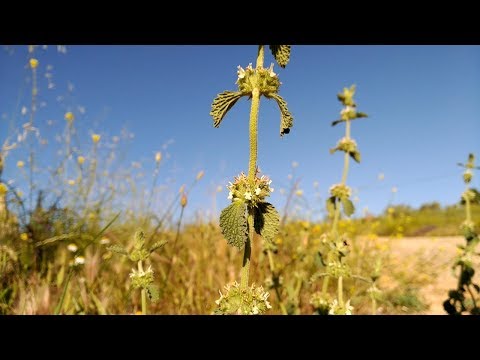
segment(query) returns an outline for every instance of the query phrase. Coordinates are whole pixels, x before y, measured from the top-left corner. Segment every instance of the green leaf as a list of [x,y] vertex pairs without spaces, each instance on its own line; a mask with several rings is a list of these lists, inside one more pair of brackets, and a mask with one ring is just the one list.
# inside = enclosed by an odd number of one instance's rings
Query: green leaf
[[150,247],[149,252],[151,253],[164,246],[168,241],[166,240],[161,240],[155,243]]
[[229,245],[235,246],[240,249],[243,247],[248,238],[248,232],[246,211],[247,205],[242,201],[235,201],[224,209],[222,211],[220,217],[220,224],[221,230]]
[[365,113],[361,112],[356,112],[356,117],[355,117],[356,119],[361,118],[366,118],[369,116]]
[[345,215],[349,217],[353,214],[355,209],[353,203],[350,199],[346,198],[342,198],[344,199],[341,199],[342,204]]
[[443,304],[444,310],[450,315],[452,315],[459,314],[455,307],[452,305],[450,299],[446,300],[445,300]]
[[473,168],[474,165],[475,157],[473,153],[469,153],[468,160],[468,165],[466,166]]
[[460,276],[460,282],[462,285],[466,285],[468,286],[471,282],[471,280],[475,273],[475,270],[471,267],[464,264],[464,268]]
[[291,46],[289,45],[270,45],[269,47],[274,57],[279,65],[283,68],[285,68],[288,63],[290,59]]
[[355,93],[356,87],[357,86],[353,85],[349,88],[344,88],[342,93],[337,94],[337,99],[342,102],[343,105],[348,106],[354,106],[355,104],[353,100],[353,97]]
[[277,211],[272,204],[265,202],[259,203],[257,208],[255,209],[254,226],[256,233],[262,236],[264,240],[268,242],[273,243],[274,238],[279,231],[280,221],[280,217]]
[[136,230],[134,237],[135,245],[134,245],[136,249],[141,249],[144,247],[145,243],[145,235],[143,231],[142,230],[138,230],[137,232]]
[[290,132],[290,128],[293,127],[293,117],[289,111],[287,107],[287,104],[285,100],[279,95],[275,93],[268,96],[275,99],[276,100],[280,110],[281,114],[280,132],[280,136],[284,136],[282,135],[287,134]]
[[334,126],[346,120],[339,119],[334,121],[331,123],[331,126]]
[[117,245],[113,245],[108,247],[107,246],[107,250],[118,254],[124,255],[128,255],[127,251],[121,246]]
[[151,284],[147,286],[146,291],[147,289],[147,294],[149,298],[152,302],[154,302],[158,301],[160,297],[160,293],[159,288],[157,285]]
[[240,92],[225,91],[217,95],[212,104],[212,108],[210,114],[213,118],[214,122],[214,127],[218,128],[221,122],[226,114],[235,104],[241,97],[245,95]]
[[358,163],[362,162],[361,161],[361,156],[359,151],[353,151],[355,152],[350,152],[349,155]]
[[326,200],[326,208],[329,215],[329,216],[333,216],[335,211],[335,205],[336,199],[333,195]]

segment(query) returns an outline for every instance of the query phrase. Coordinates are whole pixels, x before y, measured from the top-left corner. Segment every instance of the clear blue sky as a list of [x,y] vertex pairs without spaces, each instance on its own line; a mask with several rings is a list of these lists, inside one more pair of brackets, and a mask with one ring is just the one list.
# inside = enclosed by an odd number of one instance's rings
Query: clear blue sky
[[[337,118],[341,107],[335,96],[345,86],[356,84],[358,109],[368,113],[370,118],[352,122],[352,136],[357,142],[362,155],[362,163],[351,165],[348,182],[358,193],[359,214],[366,205],[374,214],[382,211],[389,201],[417,206],[425,202],[438,201],[443,205],[457,202],[464,186],[456,162],[465,161],[470,151],[480,157],[480,46],[293,46],[291,60],[286,69],[275,68],[283,84],[280,91],[294,117],[294,126],[289,134],[280,139],[278,109],[275,102],[262,98],[259,120],[259,163],[262,173],[270,176],[275,192],[270,201],[281,209],[285,201],[279,190],[289,186],[288,174],[292,174],[292,162],[299,162],[294,175],[301,178],[300,186],[311,208],[321,209],[330,185],[340,181],[343,159],[340,152],[330,156],[329,151],[344,134],[344,126],[330,127],[331,121]],[[34,50],[39,62],[39,101],[46,102],[37,115],[37,124],[47,139],[57,134],[65,111],[73,108],[78,116],[78,124],[86,134],[96,131],[106,138],[120,133],[123,126],[136,135],[125,149],[128,162],[142,161],[150,184],[154,153],[159,150],[169,154],[162,164],[160,182],[178,189],[182,183],[190,183],[199,170],[205,169],[205,176],[190,195],[189,214],[202,209],[212,211],[212,193],[219,184],[225,189],[218,196],[217,211],[228,203],[225,185],[248,165],[248,125],[249,101],[244,98],[229,112],[218,130],[209,115],[212,100],[220,91],[236,89],[236,68],[255,61],[257,46],[184,46],[67,46],[67,53],[58,52],[56,45]],[[19,126],[27,120],[20,115],[22,106],[29,107],[31,86],[24,82],[29,75],[27,46],[13,46],[0,52],[0,140],[3,144],[13,118]],[[15,161],[25,155],[12,151],[3,178],[10,179],[16,177]],[[53,65],[51,80],[56,86],[49,90],[44,75],[48,64]],[[74,85],[71,96],[57,98],[66,94],[69,83]],[[318,191],[321,203],[315,197],[314,181],[319,183]],[[266,64],[275,61],[267,51]],[[78,113],[78,105],[86,108],[83,115]],[[399,188],[393,199],[391,188]],[[53,126],[46,125],[48,119],[55,121]],[[51,154],[44,150],[45,162]],[[380,173],[384,173],[384,181],[377,179]],[[478,176],[472,184],[478,188]]]

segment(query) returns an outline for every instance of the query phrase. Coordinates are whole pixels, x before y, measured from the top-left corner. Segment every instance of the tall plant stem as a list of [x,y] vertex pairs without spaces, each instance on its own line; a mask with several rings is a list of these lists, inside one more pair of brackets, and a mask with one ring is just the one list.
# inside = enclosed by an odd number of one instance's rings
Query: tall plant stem
[[[340,202],[336,199],[334,217],[331,231],[333,236],[336,240],[338,236],[338,223],[340,216]],[[348,176],[349,164],[350,157],[348,153],[345,153],[344,158],[344,163],[341,181],[341,184],[344,185],[346,184],[347,176]],[[329,278],[328,274],[324,279],[322,290],[322,294],[325,296],[328,288]],[[350,120],[346,120],[346,126],[345,137],[350,140]],[[341,286],[341,278],[338,278],[338,286]],[[340,298],[339,301],[340,303]]]
[[[147,304],[146,293],[146,289],[142,288],[141,293],[142,314],[143,315],[147,315]],[[143,273],[143,266],[142,261],[139,261],[138,264],[138,269],[139,273]]]
[[[249,150],[250,148],[249,158],[248,177],[249,181],[253,181],[256,175],[257,157],[257,149],[258,139],[257,135],[258,125],[258,117],[260,101],[260,92],[257,85],[252,92],[252,99],[249,126]],[[248,286],[251,251],[251,245],[253,241],[254,233],[254,216],[253,211],[249,210],[247,222],[248,222],[249,236],[245,244],[244,254],[241,273],[241,288],[244,289]],[[257,70],[263,67],[264,57],[264,45],[259,45],[257,57],[256,68]]]

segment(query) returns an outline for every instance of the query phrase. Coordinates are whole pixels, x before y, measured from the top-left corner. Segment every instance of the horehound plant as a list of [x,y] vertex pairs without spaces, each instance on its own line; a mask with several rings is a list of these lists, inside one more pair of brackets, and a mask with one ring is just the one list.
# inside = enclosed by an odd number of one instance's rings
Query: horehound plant
[[[473,256],[480,253],[475,253],[475,249],[480,240],[471,215],[471,204],[475,197],[475,193],[470,186],[474,169],[480,169],[480,167],[475,167],[475,159],[474,154],[470,153],[466,164],[458,163],[458,165],[464,168],[463,178],[465,185],[465,190],[462,195],[462,199],[465,205],[466,220],[461,224],[461,229],[467,244],[458,246],[460,253],[455,260],[451,270],[455,273],[459,267],[458,282],[457,288],[449,291],[448,298],[443,304],[445,311],[451,315],[460,315],[463,313],[469,313],[473,315],[480,315],[480,308],[478,303],[480,291],[480,286],[472,281],[475,271],[473,267]],[[467,302],[467,296],[471,298]]]
[[[265,201],[273,190],[270,179],[265,176],[258,177],[257,157],[258,119],[260,100],[262,95],[269,99],[275,99],[279,107],[281,115],[280,130],[280,136],[288,134],[293,124],[293,118],[284,99],[277,93],[281,84],[277,75],[273,69],[273,62],[268,69],[263,67],[265,50],[264,45],[259,45],[255,69],[250,63],[245,69],[238,65],[237,78],[238,91],[225,91],[221,93],[214,99],[210,113],[214,121],[214,127],[218,127],[226,114],[241,97],[247,96],[251,101],[249,128],[249,160],[248,175],[242,173],[227,187],[229,191],[229,199],[233,202],[220,213],[220,224],[221,230],[229,245],[235,246],[240,250],[244,248],[240,285],[236,282],[225,286],[225,293],[220,292],[220,298],[216,301],[217,307],[214,312],[218,314],[262,314],[271,307],[267,299],[270,294],[261,286],[249,285],[249,271],[251,259],[251,247],[256,234],[261,235],[266,242],[272,242],[278,231],[280,219],[277,211],[272,204]],[[285,67],[289,61],[290,55],[290,45],[270,45],[270,49],[277,62],[281,67]]]
[[134,289],[141,289],[141,298],[142,314],[147,315],[147,295],[152,302],[159,300],[159,287],[154,284],[154,274],[150,265],[147,269],[144,269],[145,262],[151,255],[155,251],[163,247],[167,242],[166,240],[162,240],[155,243],[150,247],[146,247],[145,236],[143,230],[138,230],[134,236],[134,248],[129,252],[124,248],[118,245],[113,245],[107,248],[107,250],[126,256],[133,262],[137,264],[137,269],[133,268],[130,274],[131,286]]
[[[312,277],[312,282],[319,277],[323,277],[322,291],[312,294],[311,302],[317,314],[344,315],[351,314],[353,309],[349,300],[345,302],[343,296],[343,280],[350,277],[362,278],[352,274],[350,268],[345,259],[349,252],[348,240],[346,234],[340,234],[338,228],[341,212],[349,218],[354,212],[354,205],[350,198],[352,193],[351,188],[346,185],[350,157],[360,164],[361,157],[355,140],[351,138],[351,120],[368,117],[365,113],[357,112],[357,106],[353,98],[355,91],[355,84],[349,88],[344,88],[342,93],[337,94],[337,98],[344,106],[340,113],[341,118],[332,122],[332,127],[343,122],[346,126],[345,135],[330,152],[332,154],[338,151],[344,152],[344,164],[341,182],[330,187],[330,196],[326,202],[326,207],[330,216],[333,220],[330,232],[324,235],[322,240],[323,250],[319,252],[322,264],[326,267],[326,271],[317,273]],[[337,295],[335,299],[331,300],[327,292],[330,278],[337,278]]]

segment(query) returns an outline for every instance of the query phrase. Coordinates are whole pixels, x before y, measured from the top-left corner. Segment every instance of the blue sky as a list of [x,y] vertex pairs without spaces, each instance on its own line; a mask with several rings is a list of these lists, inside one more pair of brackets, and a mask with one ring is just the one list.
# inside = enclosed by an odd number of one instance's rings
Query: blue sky
[[[463,190],[461,171],[455,163],[465,161],[470,151],[480,156],[479,136],[480,132],[480,46],[293,46],[290,64],[284,69],[274,66],[282,82],[280,91],[294,117],[294,126],[289,134],[280,139],[278,106],[274,102],[263,98],[260,106],[259,129],[259,165],[263,174],[270,175],[275,191],[270,201],[282,210],[285,200],[279,189],[289,189],[289,173],[299,178],[306,202],[297,197],[299,204],[318,211],[322,208],[330,186],[340,180],[343,163],[341,153],[330,155],[329,151],[344,134],[344,126],[330,127],[331,121],[337,118],[341,107],[335,96],[343,87],[356,84],[358,109],[368,113],[370,118],[352,122],[352,134],[362,155],[362,164],[351,164],[348,183],[357,192],[359,214],[364,207],[375,213],[382,211],[390,201],[417,206],[425,202],[438,201],[443,205],[455,203]],[[84,134],[99,133],[106,139],[126,128],[136,136],[124,146],[125,162],[141,161],[147,175],[146,182],[151,183],[154,153],[159,150],[164,153],[159,182],[177,190],[183,182],[189,184],[200,170],[205,170],[205,176],[189,195],[189,213],[214,211],[212,195],[220,184],[224,190],[217,195],[217,212],[228,204],[225,186],[237,174],[248,169],[248,127],[249,101],[244,98],[229,112],[219,128],[214,128],[209,112],[214,97],[224,90],[236,90],[236,68],[255,61],[257,46],[191,46],[99,46],[67,46],[67,52],[59,52],[56,46],[38,47],[34,54],[39,61],[39,101],[44,103],[37,113],[36,122],[45,137],[52,138],[63,129],[63,113],[72,109],[77,115],[76,122]],[[27,46],[11,46],[0,51],[0,143],[4,142],[12,124],[20,126],[26,121],[21,114],[22,107],[31,104]],[[17,178],[15,162],[25,156],[20,150],[10,152],[4,175],[5,179]],[[49,90],[45,72],[51,73],[55,87]],[[52,154],[45,148],[43,162],[48,162]],[[266,66],[275,61],[267,51]],[[479,187],[478,177],[473,180],[473,186]],[[391,190],[394,186],[399,190],[393,197]],[[78,141],[89,141],[87,134]],[[54,120],[53,125],[47,126],[47,120]],[[380,173],[384,174],[384,180],[377,179]],[[292,162],[299,165],[292,170]],[[79,113],[79,106],[86,111]]]

